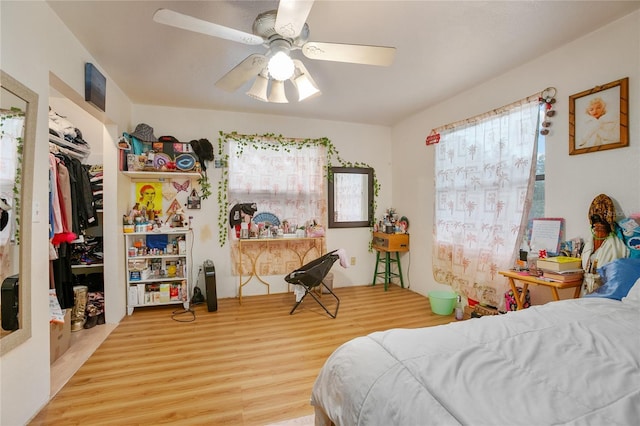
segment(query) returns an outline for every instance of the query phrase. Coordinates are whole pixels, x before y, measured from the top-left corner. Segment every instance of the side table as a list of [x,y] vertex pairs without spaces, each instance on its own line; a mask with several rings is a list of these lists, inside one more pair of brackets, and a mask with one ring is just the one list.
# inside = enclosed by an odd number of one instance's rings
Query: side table
[[[582,283],[582,281],[566,282],[559,282],[542,279],[538,277],[529,275],[525,272],[519,272],[511,270],[509,271],[499,271],[500,274],[507,278],[511,289],[513,292],[516,299],[517,307],[518,310],[523,309],[524,300],[526,296],[527,289],[529,284],[539,285],[548,287],[551,290],[554,300],[560,300],[558,289],[575,288],[573,298],[578,298],[580,294]],[[522,293],[518,292],[515,282],[515,279],[523,283]]]

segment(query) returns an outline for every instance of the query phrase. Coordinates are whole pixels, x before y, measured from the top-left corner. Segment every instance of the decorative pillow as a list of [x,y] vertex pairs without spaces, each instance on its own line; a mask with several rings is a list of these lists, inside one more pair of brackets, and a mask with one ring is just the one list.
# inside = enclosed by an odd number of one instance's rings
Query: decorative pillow
[[620,300],[627,295],[629,291],[640,277],[640,259],[634,258],[622,258],[611,262],[598,269],[598,273],[601,275],[603,284],[595,292],[585,295],[585,297],[603,297],[618,300]]
[[638,278],[638,279],[629,291],[626,297],[623,297],[622,301],[625,303],[632,303],[636,304],[640,307],[640,278]]

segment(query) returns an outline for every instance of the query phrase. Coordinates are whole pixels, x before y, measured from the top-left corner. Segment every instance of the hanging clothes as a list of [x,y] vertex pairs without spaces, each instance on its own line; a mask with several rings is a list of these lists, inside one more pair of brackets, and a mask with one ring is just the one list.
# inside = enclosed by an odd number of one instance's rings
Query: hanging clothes
[[73,293],[74,278],[71,267],[71,247],[69,243],[63,242],[57,247],[58,259],[51,261],[52,268],[53,286],[51,287],[55,288],[58,300],[62,309],[72,308],[74,305],[74,291]]
[[55,288],[58,300],[62,309],[73,308],[75,295],[73,289],[75,278],[72,269],[73,242],[87,229],[98,224],[88,170],[80,163],[90,151],[87,143],[83,140],[80,131],[65,119],[50,109],[49,119],[50,137],[49,177],[50,247],[50,288]]
[[49,176],[50,202],[49,209],[51,216],[50,224],[52,237],[57,233],[61,233],[63,229],[62,218],[58,188],[58,161],[55,155],[50,153],[49,156]]
[[74,217],[77,218],[78,224],[77,230],[75,227],[71,230],[79,234],[83,231],[92,227],[98,226],[97,214],[93,200],[93,193],[91,187],[90,177],[87,169],[81,164],[79,160],[75,158],[71,158],[68,165],[70,176],[75,179],[75,193],[72,179],[72,198],[75,208]]
[[51,189],[54,191],[50,208],[54,211],[53,234],[52,242],[55,247],[63,242],[71,242],[77,238],[77,234],[72,232],[69,223],[74,221],[72,216],[69,211],[70,203],[65,200],[70,198],[71,190],[69,184],[70,178],[64,165],[62,160],[54,155],[52,161],[50,158],[50,170],[52,170],[51,179]]

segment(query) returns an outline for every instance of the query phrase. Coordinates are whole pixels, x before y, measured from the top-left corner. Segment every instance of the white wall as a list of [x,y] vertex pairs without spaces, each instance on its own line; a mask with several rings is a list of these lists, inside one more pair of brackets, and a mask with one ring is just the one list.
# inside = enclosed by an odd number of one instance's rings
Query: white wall
[[[37,93],[39,97],[34,166],[35,170],[33,200],[41,206],[48,206],[48,105],[50,82],[50,71],[63,80],[82,98],[84,93],[84,63],[95,61],[59,20],[46,3],[39,1],[24,2],[3,0],[0,4],[0,64],[3,70]],[[50,391],[49,346],[49,314],[48,297],[49,277],[47,208],[40,208],[41,216],[33,222],[32,235],[24,237],[31,238],[32,252],[25,260],[32,271],[31,295],[32,337],[25,343],[0,358],[0,425],[15,425],[24,424],[48,402]],[[122,128],[129,126],[130,102],[107,76],[107,111],[111,111],[108,119]]]
[[[411,287],[422,295],[434,286],[431,269],[432,181],[433,152],[423,144],[431,128],[477,114],[552,86],[558,89],[558,112],[548,142],[548,215],[566,217],[568,236],[585,234],[587,205],[599,192],[606,192],[619,202],[626,214],[640,209],[638,179],[633,174],[638,158],[638,103],[640,89],[638,81],[640,14],[636,13],[584,39],[550,53],[545,57],[412,117],[393,129],[345,123],[209,111],[137,106],[132,109],[129,101],[107,76],[107,124],[104,129],[103,160],[110,174],[105,175],[105,191],[114,195],[114,208],[105,210],[105,218],[119,242],[104,248],[107,259],[117,258],[123,245],[118,219],[130,201],[128,179],[115,171],[116,151],[112,142],[123,131],[129,131],[140,121],[154,126],[156,135],[170,134],[184,140],[205,137],[214,143],[218,130],[246,133],[275,133],[293,137],[329,137],[346,160],[367,162],[374,167],[383,186],[378,201],[378,213],[392,205],[411,220],[411,252],[404,257],[403,266],[410,264]],[[71,87],[78,97],[83,95],[84,62],[97,63],[63,25],[45,2],[0,1],[0,62],[2,69],[39,94],[35,168],[34,201],[47,206],[48,104],[50,71]],[[33,272],[32,294],[33,334],[31,340],[0,358],[0,425],[25,424],[49,399],[49,345],[47,220],[42,218],[33,223],[32,250],[28,263]],[[567,97],[582,90],[623,77],[630,76],[631,147],[574,157],[567,156]],[[205,212],[217,212],[215,196],[205,201],[196,223],[196,233],[201,245],[195,256],[195,264],[211,257],[219,274],[220,297],[233,297],[236,293],[235,280],[229,276],[228,251],[217,246],[217,217],[208,217]],[[365,229],[329,230],[327,243],[330,248],[342,247],[358,259],[356,267],[348,270],[335,269],[337,285],[367,284],[372,278],[373,255],[367,251],[369,231]],[[124,285],[117,285],[124,273],[121,261],[110,273],[120,292],[107,299],[107,321],[113,314],[117,321],[124,311]]]
[[[637,176],[640,151],[640,12],[636,12],[566,46],[562,46],[548,54],[407,119],[393,128],[393,205],[410,219],[413,289],[422,294],[439,287],[433,278],[431,257],[434,195],[433,187],[434,148],[425,146],[425,138],[433,128],[485,112],[541,91],[550,86],[557,89],[556,115],[552,119],[551,132],[546,138],[546,216],[566,218],[566,234],[568,238],[587,237],[588,228],[587,213],[592,199],[600,193],[607,194],[618,203],[625,215],[640,211],[640,181]],[[568,156],[568,99],[570,95],[629,76],[630,147],[572,156]],[[549,299],[546,289],[533,289],[533,303]]]
[[[367,163],[375,169],[377,177],[382,186],[378,200],[379,211],[390,205],[391,195],[391,160],[390,129],[386,127],[329,121],[291,118],[276,116],[205,110],[199,110],[137,105],[133,108],[132,123],[146,123],[153,127],[155,136],[170,135],[184,142],[194,139],[206,138],[212,143],[216,153],[219,131],[228,132],[236,131],[241,134],[258,134],[273,133],[294,138],[315,138],[328,137],[335,146],[340,156],[347,161]],[[216,169],[211,165],[207,170],[212,186],[213,196],[203,201],[201,210],[187,210],[188,214],[194,216],[194,245],[193,262],[195,266],[194,275],[198,272],[197,267],[207,259],[213,260],[216,268],[217,293],[219,298],[237,297],[238,291],[238,277],[231,275],[229,246],[220,247],[218,241],[218,222],[217,185],[220,175],[220,169]],[[329,229],[326,240],[328,249],[344,248],[350,257],[356,257],[356,265],[345,269],[336,265],[333,269],[335,286],[363,285],[371,282],[375,263],[375,255],[369,251],[370,228],[352,229]],[[288,290],[282,276],[261,277],[269,282],[271,294]],[[265,287],[250,282],[243,290],[243,295],[265,294]],[[204,291],[205,287],[200,276],[199,286]]]

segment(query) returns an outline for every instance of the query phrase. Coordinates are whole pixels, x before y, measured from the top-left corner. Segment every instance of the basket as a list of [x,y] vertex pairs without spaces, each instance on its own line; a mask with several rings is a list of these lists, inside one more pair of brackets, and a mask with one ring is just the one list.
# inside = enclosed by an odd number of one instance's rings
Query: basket
[[431,309],[434,314],[441,315],[450,315],[453,313],[454,309],[457,299],[457,294],[449,291],[430,291],[428,295],[430,302]]

